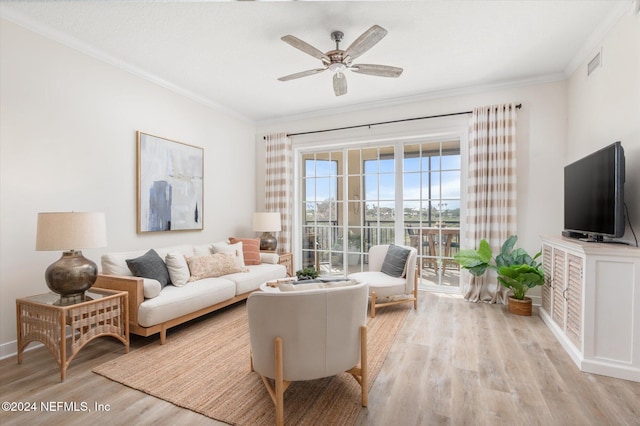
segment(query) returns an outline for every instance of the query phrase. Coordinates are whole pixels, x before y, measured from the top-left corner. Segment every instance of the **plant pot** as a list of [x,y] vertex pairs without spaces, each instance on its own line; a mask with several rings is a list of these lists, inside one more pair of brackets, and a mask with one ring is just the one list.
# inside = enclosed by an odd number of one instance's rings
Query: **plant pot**
[[532,316],[532,299],[526,296],[523,300],[516,299],[512,296],[510,296],[508,302],[508,311],[513,314],[517,315],[528,316]]

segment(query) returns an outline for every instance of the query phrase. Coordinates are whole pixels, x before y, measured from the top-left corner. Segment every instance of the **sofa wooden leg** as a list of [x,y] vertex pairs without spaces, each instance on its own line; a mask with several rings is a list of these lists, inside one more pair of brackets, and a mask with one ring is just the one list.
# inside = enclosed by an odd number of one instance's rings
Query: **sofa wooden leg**
[[166,339],[167,329],[164,327],[162,327],[160,333],[160,344],[163,345],[166,343]]

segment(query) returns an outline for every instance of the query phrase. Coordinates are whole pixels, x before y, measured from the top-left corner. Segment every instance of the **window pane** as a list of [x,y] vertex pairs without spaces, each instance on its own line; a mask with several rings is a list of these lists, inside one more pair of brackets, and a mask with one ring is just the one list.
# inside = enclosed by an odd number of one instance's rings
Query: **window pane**
[[377,221],[378,211],[378,203],[376,202],[366,202],[365,205],[365,220],[368,221]]
[[443,155],[442,158],[442,170],[459,170],[461,165],[460,160],[460,156],[459,154],[457,155]]
[[365,195],[366,200],[378,200],[378,175],[368,175],[364,177]]
[[442,185],[442,198],[460,198],[460,171],[446,171],[441,173]]
[[316,217],[316,208],[315,203],[311,202],[306,202],[305,204],[304,202],[305,214],[305,223],[311,223],[315,221]]
[[403,195],[405,200],[420,200],[420,173],[404,173],[403,190]]
[[404,209],[404,218],[405,226],[414,223],[418,223],[420,218],[419,215],[420,205],[420,201],[406,201],[403,203]]
[[379,164],[380,172],[381,173],[393,173],[395,168],[395,162],[393,158],[389,159],[386,159],[380,160],[380,166]]
[[[429,198],[432,199],[439,199],[441,196],[440,173],[441,172],[433,172],[429,174],[430,176],[430,194]],[[424,181],[423,184],[424,186]]]
[[315,175],[315,161],[311,159],[307,159],[306,161],[305,159],[305,165],[304,176],[309,177],[314,177]]
[[305,179],[304,185],[304,189],[303,200],[306,201],[311,201],[315,200],[315,179]]
[[385,175],[381,173],[379,183],[380,181],[380,191],[379,198],[386,200],[393,200],[395,197],[395,176],[391,174]]

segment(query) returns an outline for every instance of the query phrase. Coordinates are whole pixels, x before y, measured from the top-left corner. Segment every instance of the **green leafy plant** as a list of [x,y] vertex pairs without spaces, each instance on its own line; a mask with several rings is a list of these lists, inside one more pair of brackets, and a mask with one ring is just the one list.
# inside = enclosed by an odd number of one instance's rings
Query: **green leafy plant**
[[300,280],[308,280],[317,278],[319,274],[315,269],[314,267],[309,267],[296,271],[296,275],[299,281]]
[[482,276],[488,268],[497,271],[499,283],[513,291],[514,298],[521,300],[525,297],[528,290],[536,286],[544,284],[544,273],[541,263],[536,260],[540,256],[541,252],[532,257],[522,248],[513,249],[517,240],[517,236],[512,235],[503,243],[500,253],[494,257],[489,243],[483,239],[477,250],[470,249],[462,250],[454,255],[454,259],[462,268],[467,269],[473,276]]

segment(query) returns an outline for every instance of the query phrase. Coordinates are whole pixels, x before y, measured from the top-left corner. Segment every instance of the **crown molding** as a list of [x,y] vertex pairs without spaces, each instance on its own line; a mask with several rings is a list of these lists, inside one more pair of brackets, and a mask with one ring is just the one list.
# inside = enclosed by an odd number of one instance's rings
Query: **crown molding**
[[363,103],[337,108],[328,108],[289,116],[263,120],[255,122],[257,126],[263,126],[287,123],[293,121],[317,118],[379,108],[385,108],[395,106],[443,99],[457,96],[461,96],[505,89],[543,84],[553,82],[567,80],[565,73],[553,73],[529,78],[454,88],[435,91],[390,99]]
[[120,60],[107,53],[76,38],[35,21],[21,13],[16,11],[5,5],[0,10],[0,18],[4,19],[35,33],[115,67],[125,71],[140,78],[155,84],[210,108],[227,115],[231,116],[249,124],[255,124],[255,121],[238,112],[163,79],[147,71]]

